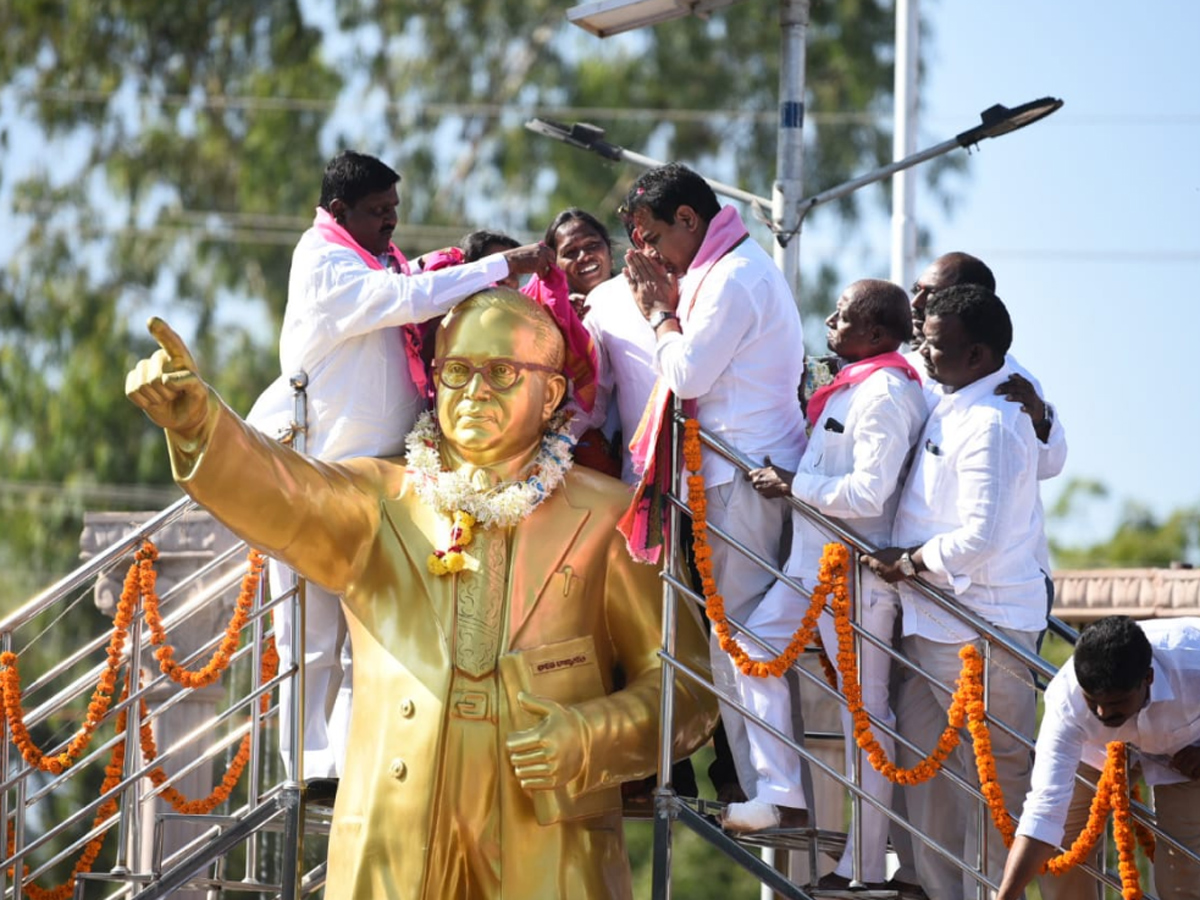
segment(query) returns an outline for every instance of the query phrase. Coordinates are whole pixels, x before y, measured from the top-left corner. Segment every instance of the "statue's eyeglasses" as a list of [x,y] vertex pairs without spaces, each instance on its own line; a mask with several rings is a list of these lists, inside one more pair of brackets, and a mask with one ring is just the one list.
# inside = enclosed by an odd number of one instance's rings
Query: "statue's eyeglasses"
[[523,362],[506,358],[492,358],[477,366],[466,359],[457,356],[433,359],[432,369],[442,385],[451,389],[460,389],[467,386],[476,373],[480,374],[488,385],[496,391],[507,391],[515,385],[522,372],[527,370],[557,373],[558,369],[542,364]]

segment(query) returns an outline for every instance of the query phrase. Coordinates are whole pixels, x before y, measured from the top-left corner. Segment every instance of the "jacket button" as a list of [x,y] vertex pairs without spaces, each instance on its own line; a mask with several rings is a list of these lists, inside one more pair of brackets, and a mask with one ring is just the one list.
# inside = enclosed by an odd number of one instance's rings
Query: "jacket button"
[[405,762],[400,758],[395,758],[391,763],[389,767],[389,773],[395,780],[402,781],[406,778],[407,772],[407,767]]
[[400,709],[401,715],[405,718],[411,718],[415,713],[415,703],[410,699],[406,699],[401,702]]

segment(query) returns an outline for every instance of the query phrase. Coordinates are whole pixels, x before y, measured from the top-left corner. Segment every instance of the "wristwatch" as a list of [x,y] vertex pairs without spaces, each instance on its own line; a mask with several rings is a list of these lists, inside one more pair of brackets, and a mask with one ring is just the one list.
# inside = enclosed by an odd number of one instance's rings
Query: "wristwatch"
[[898,566],[902,574],[908,579],[917,575],[915,565],[909,552],[904,552],[900,557],[898,561]]
[[651,328],[656,332],[658,328],[666,322],[672,320],[678,321],[678,316],[675,312],[667,310],[660,310],[653,313],[648,320]]

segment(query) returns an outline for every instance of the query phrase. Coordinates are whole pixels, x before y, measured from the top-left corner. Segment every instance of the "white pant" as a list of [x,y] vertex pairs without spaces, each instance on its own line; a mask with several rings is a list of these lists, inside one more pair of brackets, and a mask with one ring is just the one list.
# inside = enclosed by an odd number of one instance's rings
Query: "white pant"
[[[780,562],[783,530],[790,514],[790,507],[783,502],[762,497],[739,471],[732,482],[706,489],[707,519],[710,525],[720,528],[752,552],[777,566]],[[710,535],[714,576],[728,616],[744,622],[753,612],[775,580],[775,576],[715,535]],[[744,716],[725,703],[720,703],[721,713],[740,784],[750,797],[756,780]],[[728,654],[719,647],[718,637],[714,628],[710,640],[713,681],[719,696],[737,699],[739,695],[735,676],[736,668]]]
[[[975,867],[980,849],[980,803],[964,794],[941,773],[924,784],[904,788],[909,819],[916,830],[927,835],[968,866]],[[1000,648],[993,648],[987,679],[988,713],[1027,738],[1034,734],[1036,697],[1030,672],[1024,664]],[[898,731],[926,754],[931,751],[945,727],[950,695],[910,671],[901,685],[897,707]],[[957,900],[976,896],[977,880],[914,836],[912,840],[916,877],[932,900]],[[1032,751],[994,724],[990,730],[997,775],[1008,811],[1018,818],[1031,782]],[[955,685],[963,664],[958,654],[963,644],[940,643],[912,635],[903,638],[903,653],[921,669],[947,686]],[[963,728],[960,743],[943,765],[977,787],[979,785],[970,734]],[[1001,837],[984,808],[988,876],[998,884],[1008,855]],[[1037,633],[999,629],[1011,640],[1032,653],[1036,645]],[[900,763],[909,768],[918,760],[911,752],[901,751]]]
[[[802,782],[801,760],[797,753],[756,722],[744,720],[754,777],[744,786],[748,796],[754,800],[779,806],[806,809],[808,805]],[[747,628],[771,647],[771,651],[764,650],[744,635],[738,635],[738,640],[751,658],[761,661],[770,659],[782,652],[803,616],[807,601],[783,582],[776,581],[746,621]],[[791,692],[786,677],[760,678],[735,670],[736,685],[741,703],[762,720],[802,746],[804,735],[794,735],[793,729]]]
[[[757,776],[755,790],[750,792],[757,800],[802,809],[808,804],[802,788],[800,756],[771,733],[755,723],[747,723],[752,762]],[[751,616],[747,626],[778,653],[783,651],[803,618],[810,601],[778,580]],[[792,738],[791,696],[784,679],[751,677],[738,672],[737,683],[743,704],[770,725]],[[864,704],[874,719],[894,728],[894,719],[888,701],[889,656],[863,641],[861,650],[860,677]],[[881,882],[886,879],[886,849],[889,820],[866,802],[862,807],[862,881]],[[863,588],[868,601],[862,612],[862,625],[868,632],[889,642],[898,609],[898,595],[868,573],[864,573]],[[889,805],[893,785],[874,770],[860,752],[861,783],[864,791]],[[837,644],[832,615],[827,612],[818,621],[822,639],[831,660],[836,660]],[[842,722],[846,740],[846,769],[849,773],[854,748],[853,725],[847,708],[842,709]],[[852,831],[836,871],[847,878],[853,876],[854,841]],[[747,639],[741,641],[753,659],[766,659],[770,656]],[[876,730],[877,739],[891,757],[894,742]],[[807,589],[816,582],[800,579]]]
[[[875,723],[894,729],[896,722],[889,700],[891,656],[863,639],[857,649],[862,702],[872,721],[872,733],[890,760],[895,756],[894,740]],[[864,631],[890,645],[899,608],[899,594],[864,568],[861,577],[862,594],[865,599],[860,616],[860,623]],[[886,853],[890,819],[868,802],[862,801],[860,819],[862,846],[860,879],[865,882],[882,882],[886,880]],[[890,809],[893,791],[893,783],[874,769],[863,752],[857,750],[852,719],[848,707],[842,707],[841,715],[845,742],[845,774],[850,776],[856,751],[858,755],[859,783],[864,791]],[[825,650],[836,670],[838,646],[833,616],[827,611],[819,618],[818,625]],[[846,878],[854,876],[855,828],[850,825],[844,851],[835,871]],[[845,690],[839,671],[839,689]]]
[[[302,779],[340,777],[343,771],[350,718],[352,675],[346,624],[339,597],[311,583],[306,583],[304,669],[305,687]],[[292,643],[292,623],[295,600],[289,599],[274,608],[274,626],[281,671],[290,668],[295,658]],[[285,764],[289,766],[293,755],[291,744],[291,706],[294,682],[290,679],[280,685],[280,748]],[[296,584],[296,576],[291,570],[272,560],[269,569],[273,595],[278,597]]]

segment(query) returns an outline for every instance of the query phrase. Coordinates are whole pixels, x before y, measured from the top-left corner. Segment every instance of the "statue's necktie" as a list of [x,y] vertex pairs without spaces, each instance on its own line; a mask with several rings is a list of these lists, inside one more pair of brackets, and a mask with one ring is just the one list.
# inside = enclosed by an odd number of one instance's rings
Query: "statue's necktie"
[[455,664],[458,669],[476,678],[490,673],[497,663],[506,602],[510,528],[494,527],[475,531],[469,550],[480,563],[477,571],[464,571],[457,576],[455,647]]

